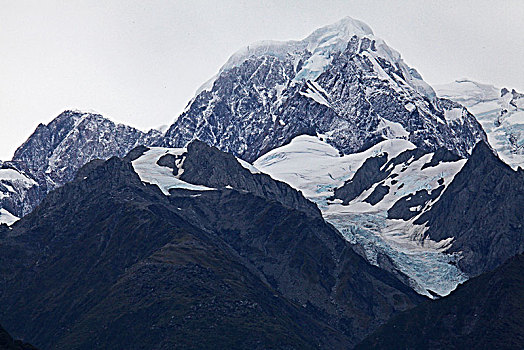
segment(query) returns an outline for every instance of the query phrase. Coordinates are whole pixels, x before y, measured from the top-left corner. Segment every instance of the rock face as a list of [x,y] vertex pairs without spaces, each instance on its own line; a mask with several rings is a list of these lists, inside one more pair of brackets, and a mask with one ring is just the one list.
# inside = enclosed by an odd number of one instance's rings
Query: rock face
[[452,83],[435,87],[439,96],[453,100],[467,107],[475,116],[487,134],[489,143],[497,152],[501,159],[513,168],[524,167],[524,94],[518,92],[513,89],[511,91],[505,88],[500,89],[490,85],[482,84],[463,78]]
[[[227,174],[219,174],[218,169],[232,169],[232,158],[207,147],[208,157],[215,160],[215,189],[188,190],[169,168],[156,164],[163,153],[140,148],[125,159],[94,160],[81,169],[74,181],[51,192],[35,210],[10,227],[0,226],[1,303],[0,318],[15,334],[30,334],[31,342],[44,348],[66,349],[119,348],[237,348],[349,348],[398,311],[412,307],[422,299],[390,274],[370,265],[356,253],[337,231],[303,205],[303,200],[292,200],[285,206],[275,200],[272,190],[300,194],[283,184],[268,184],[269,178],[249,179],[250,171],[240,175],[227,188],[219,186]],[[141,165],[139,175],[147,174],[142,157],[151,163],[150,174],[172,177],[179,187],[170,188],[167,196],[161,188],[143,181],[134,171]],[[188,146],[186,158],[180,166],[181,174],[194,172],[191,178],[201,178],[198,161],[190,162],[192,156],[202,157],[206,149],[201,143]],[[270,190],[250,193],[248,187],[258,183]]]
[[424,303],[414,309],[400,314],[363,341],[356,349],[522,349],[524,345],[524,310],[521,305],[524,298],[524,256],[520,254],[512,258],[495,270],[472,279],[460,286],[448,297],[435,301]]
[[429,228],[425,235],[434,240],[453,239],[451,252],[462,252],[463,257],[459,262],[459,266],[470,275],[476,275],[494,269],[510,257],[524,251],[524,170],[515,171],[499,159],[487,145],[481,142],[474,149],[471,157],[464,166],[431,209],[416,220],[414,224],[426,224]]
[[166,133],[165,146],[183,147],[193,139],[199,139],[248,161],[253,161],[263,154],[290,141],[296,136],[303,134],[313,135],[322,134],[329,143],[345,154],[361,151],[385,139],[404,137],[423,150],[432,151],[444,147],[463,157],[467,156],[477,141],[486,139],[486,135],[474,117],[458,103],[437,98],[431,87],[425,83],[415,70],[408,67],[402,60],[399,54],[373,35],[371,29],[361,22],[347,18],[332,25],[319,29],[302,41],[257,43],[233,55],[210,84],[202,89]]
[[386,178],[389,174],[380,170],[384,166],[387,161],[387,155],[379,155],[367,159],[357,171],[354,175],[351,180],[349,180],[341,187],[334,190],[334,198],[342,199],[343,204],[347,204],[356,198],[364,191],[372,187],[375,183],[380,182]]
[[46,195],[42,188],[33,178],[28,172],[24,171],[20,165],[12,162],[4,162],[0,167],[0,223],[5,223],[10,224],[31,211],[36,203],[37,203]]
[[211,147],[200,141],[192,141],[187,148],[187,155],[183,163],[183,172],[179,178],[183,180],[195,184],[216,188],[216,187],[223,188],[227,186],[231,186],[236,189],[246,191],[252,194],[271,200],[276,201],[287,207],[296,209],[315,217],[321,217],[320,212],[315,204],[304,198],[302,194],[288,185],[282,182],[274,180],[268,175],[260,173],[255,169],[250,171],[240,164],[238,160],[232,155],[227,153],[223,153],[214,147]]
[[3,163],[0,173],[0,210],[5,211],[3,217],[0,217],[0,222],[10,223],[14,220],[25,215],[34,209],[45,196],[47,192],[72,180],[78,169],[92,159],[107,159],[113,156],[123,157],[130,150],[138,145],[153,145],[161,143],[162,136],[159,131],[153,130],[145,133],[134,128],[120,124],[116,124],[98,114],[86,113],[78,111],[65,111],[47,125],[40,124],[26,142],[16,150],[12,161]]
[[161,132],[152,129],[149,133],[144,133],[134,128],[120,124],[116,124],[100,115],[69,110],[62,113],[47,125],[40,124],[32,135],[15,152],[13,161],[22,164],[37,179],[38,183],[47,186],[49,191],[73,179],[78,169],[85,164],[93,159],[107,159],[113,156],[123,157],[133,148],[139,145],[153,145],[161,141]]

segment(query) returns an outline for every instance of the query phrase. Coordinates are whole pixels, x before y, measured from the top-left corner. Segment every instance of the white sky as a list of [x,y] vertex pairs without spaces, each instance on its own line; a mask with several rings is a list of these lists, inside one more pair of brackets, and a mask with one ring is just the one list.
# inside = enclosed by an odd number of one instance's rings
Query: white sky
[[46,1],[0,0],[0,159],[10,159],[14,151],[33,131],[39,123],[47,123],[65,109],[86,109],[94,110],[113,120],[145,129],[171,123],[183,109],[198,87],[216,73],[229,56],[242,47],[255,41],[267,39],[283,40],[304,38],[315,29],[348,16],[364,21],[393,48],[400,52],[407,63],[417,69],[429,84],[445,83],[465,77],[482,82],[524,91],[524,0],[490,1],[475,0],[435,1],[410,0],[400,1],[321,1],[264,0],[252,1],[231,0],[189,1],[80,1],[76,0]]

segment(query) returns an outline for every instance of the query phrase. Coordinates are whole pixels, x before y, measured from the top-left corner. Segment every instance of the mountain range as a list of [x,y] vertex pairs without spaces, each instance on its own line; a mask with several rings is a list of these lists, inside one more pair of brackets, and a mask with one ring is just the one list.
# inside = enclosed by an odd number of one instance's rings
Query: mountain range
[[[9,161],[0,162],[0,301],[0,322],[15,336],[45,349],[140,348],[352,348],[364,339],[361,347],[433,348],[470,346],[489,348],[490,340],[469,341],[457,333],[476,337],[481,327],[490,335],[508,322],[512,325],[501,335],[508,349],[523,344],[521,319],[507,317],[507,307],[492,301],[494,288],[518,309],[522,286],[517,277],[524,246],[523,95],[519,93],[463,79],[434,89],[364,23],[346,17],[298,41],[255,43],[235,53],[211,80],[204,84],[168,129],[144,131],[110,121],[102,115],[67,109],[47,125],[40,124]],[[425,333],[428,337],[390,339],[397,329]],[[498,316],[499,323],[475,322],[471,312],[482,309],[483,320]],[[444,316],[445,327],[435,328],[430,321]],[[474,291],[479,299],[463,302]],[[450,321],[452,313],[464,318]],[[14,344],[9,335],[5,344]]]
[[[31,334],[31,341],[39,347],[64,349],[121,348],[196,348],[204,346],[265,348],[274,346],[300,348],[316,347],[320,344],[334,348],[348,348],[396,312],[412,307],[423,299],[391,274],[367,263],[335,229],[323,220],[318,209],[290,187],[263,174],[253,174],[233,157],[195,140],[184,149],[136,148],[124,159],[114,157],[106,161],[95,160],[80,169],[75,180],[49,193],[34,211],[0,233],[1,241],[2,308],[0,316],[14,334]],[[182,157],[177,167],[176,157]]]

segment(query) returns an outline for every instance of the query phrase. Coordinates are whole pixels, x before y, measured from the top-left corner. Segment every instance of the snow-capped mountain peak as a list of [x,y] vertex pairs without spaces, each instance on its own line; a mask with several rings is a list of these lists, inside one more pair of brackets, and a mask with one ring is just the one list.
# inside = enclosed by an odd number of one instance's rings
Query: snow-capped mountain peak
[[345,49],[350,39],[354,36],[363,37],[367,35],[373,35],[371,28],[364,23],[350,17],[346,17],[334,23],[320,28],[302,40],[279,41],[267,40],[256,42],[242,48],[230,57],[226,63],[221,67],[220,73],[239,65],[250,57],[268,56],[274,56],[282,59],[289,55],[295,55],[306,50],[311,53],[320,52],[324,55],[334,52],[339,52]]
[[325,71],[331,62],[335,54],[343,52],[354,37],[358,39],[358,53],[365,52],[375,60],[385,60],[391,63],[401,71],[406,84],[433,101],[436,95],[432,88],[423,80],[416,70],[409,67],[403,62],[400,53],[390,47],[381,39],[375,36],[371,28],[365,23],[347,16],[332,24],[327,25],[314,31],[303,40],[277,41],[268,40],[256,42],[241,49],[231,56],[221,68],[218,74],[198,88],[197,94],[205,90],[210,90],[217,77],[223,72],[239,66],[249,58],[267,56],[273,56],[281,60],[292,59],[295,70],[294,82],[299,81],[314,80]]
[[399,53],[375,36],[370,28],[361,22],[350,18],[345,18],[335,23],[318,29],[301,41],[265,41],[250,45],[237,52],[225,63],[216,76],[205,84],[167,131],[164,147],[183,147],[193,139],[199,139],[248,161],[253,161],[263,154],[290,141],[299,134],[324,135],[327,142],[345,154],[363,151],[383,140],[393,138],[407,139],[418,147],[433,151],[441,147],[448,148],[463,157],[467,156],[477,141],[486,139],[483,131],[472,115],[457,104],[438,99],[434,91],[413,68],[406,65]]

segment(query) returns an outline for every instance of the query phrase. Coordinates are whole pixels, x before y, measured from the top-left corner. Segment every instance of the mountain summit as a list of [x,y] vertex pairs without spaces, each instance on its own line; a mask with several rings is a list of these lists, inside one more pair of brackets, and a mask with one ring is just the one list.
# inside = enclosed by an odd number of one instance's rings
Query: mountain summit
[[303,40],[281,42],[269,41],[259,42],[242,49],[230,58],[215,77],[199,90],[195,97],[166,133],[165,146],[182,147],[193,139],[199,139],[248,161],[253,161],[270,150],[290,142],[294,137],[302,134],[323,135],[326,141],[345,154],[362,151],[385,139],[400,138],[409,140],[418,147],[430,151],[444,147],[463,157],[468,155],[477,141],[486,139],[486,135],[474,117],[458,103],[437,98],[434,91],[415,70],[404,63],[399,53],[375,36],[369,27],[360,21],[345,18],[340,21],[317,30]]

